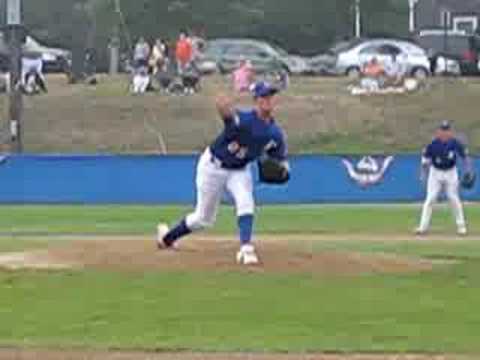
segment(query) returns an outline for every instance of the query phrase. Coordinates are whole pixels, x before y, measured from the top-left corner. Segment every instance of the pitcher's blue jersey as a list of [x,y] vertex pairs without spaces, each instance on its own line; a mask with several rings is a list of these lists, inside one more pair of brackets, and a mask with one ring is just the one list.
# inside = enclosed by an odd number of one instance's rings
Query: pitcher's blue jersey
[[239,169],[243,168],[249,163],[261,157],[264,153],[273,158],[280,160],[286,160],[287,154],[287,146],[283,132],[279,126],[274,121],[267,123],[257,116],[256,111],[252,110],[250,111],[237,111],[232,119],[224,119],[225,123],[225,127],[223,131],[217,138],[210,147],[213,156],[221,162],[223,168],[230,169]]
[[442,170],[449,170],[455,167],[457,162],[457,155],[464,159],[467,155],[468,151],[461,142],[453,138],[444,143],[438,139],[434,139],[431,144],[426,147],[423,153],[424,158],[430,160],[432,165],[437,169]]

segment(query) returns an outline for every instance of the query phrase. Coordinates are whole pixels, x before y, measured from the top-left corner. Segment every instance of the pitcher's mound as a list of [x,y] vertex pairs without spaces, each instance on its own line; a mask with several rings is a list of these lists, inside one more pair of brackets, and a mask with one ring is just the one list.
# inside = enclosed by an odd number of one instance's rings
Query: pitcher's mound
[[314,247],[305,242],[276,241],[270,238],[259,239],[257,243],[257,251],[262,263],[258,266],[246,268],[235,263],[235,255],[239,245],[234,239],[216,238],[196,238],[183,242],[180,251],[157,250],[153,241],[139,240],[86,240],[70,242],[61,246],[52,247],[46,250],[0,255],[0,267],[14,270],[22,268],[46,269],[87,268],[131,271],[162,270],[243,271],[280,273],[305,273],[335,275],[351,275],[367,273],[399,273],[425,271],[431,270],[434,264],[428,260],[394,255],[328,251],[315,251]]

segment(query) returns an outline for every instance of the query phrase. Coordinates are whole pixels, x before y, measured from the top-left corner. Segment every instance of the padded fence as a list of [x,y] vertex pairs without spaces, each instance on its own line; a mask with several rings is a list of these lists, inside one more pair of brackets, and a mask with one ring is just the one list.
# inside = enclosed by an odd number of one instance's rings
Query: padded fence
[[[114,156],[89,156],[85,155],[73,156],[23,156],[0,157],[0,203],[36,204],[40,203],[125,204],[193,204],[195,199],[194,176],[197,156]],[[409,155],[401,155],[393,157],[364,157],[308,155],[291,157],[292,178],[288,186],[267,186],[256,182],[256,199],[258,204],[354,203],[414,202],[422,200],[425,190],[419,180],[419,156]],[[473,201],[480,201],[480,194],[478,184],[475,189],[464,193],[462,198]],[[257,179],[256,168],[252,166],[255,179]],[[480,169],[478,159],[476,159],[477,173]]]

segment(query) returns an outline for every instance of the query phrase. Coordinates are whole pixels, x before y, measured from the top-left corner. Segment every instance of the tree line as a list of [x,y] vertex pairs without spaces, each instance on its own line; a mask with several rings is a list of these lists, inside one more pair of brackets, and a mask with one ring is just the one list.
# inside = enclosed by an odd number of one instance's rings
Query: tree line
[[[291,52],[308,55],[317,53],[327,49],[335,40],[353,36],[354,20],[354,0],[120,0],[121,13],[115,12],[115,0],[23,0],[23,9],[24,21],[29,31],[38,39],[48,44],[68,48],[77,46],[94,47],[101,58],[106,58],[108,45],[114,33],[115,26],[119,25],[123,48],[128,47],[130,43],[141,35],[153,40],[156,36],[173,40],[181,29],[187,29],[205,34],[208,38],[221,37],[250,37],[266,39],[279,45]],[[361,0],[362,15],[362,30],[365,35],[377,34],[403,36],[407,34],[408,14],[408,0]],[[0,13],[5,14],[6,0],[0,0]]]

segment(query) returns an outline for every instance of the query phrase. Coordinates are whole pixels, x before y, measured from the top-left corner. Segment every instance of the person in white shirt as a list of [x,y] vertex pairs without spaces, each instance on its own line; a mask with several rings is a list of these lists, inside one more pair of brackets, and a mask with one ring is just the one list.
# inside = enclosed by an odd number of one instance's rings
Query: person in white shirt
[[150,46],[145,40],[143,37],[140,37],[136,45],[135,44],[134,55],[134,61],[135,67],[149,66],[148,65],[148,60],[150,56]]
[[37,92],[37,88],[44,92],[47,92],[46,81],[43,72],[43,61],[41,53],[25,53],[22,57],[22,85],[25,91],[30,94]]
[[155,44],[152,49],[152,53],[150,59],[150,66],[153,70],[153,74],[155,75],[156,73],[160,71],[164,71],[166,66],[167,66],[168,59],[166,55],[166,45],[159,37],[155,42]]
[[386,85],[389,86],[403,86],[405,78],[406,72],[404,58],[400,55],[392,55],[391,60],[386,62],[385,67],[385,73],[387,78]]

